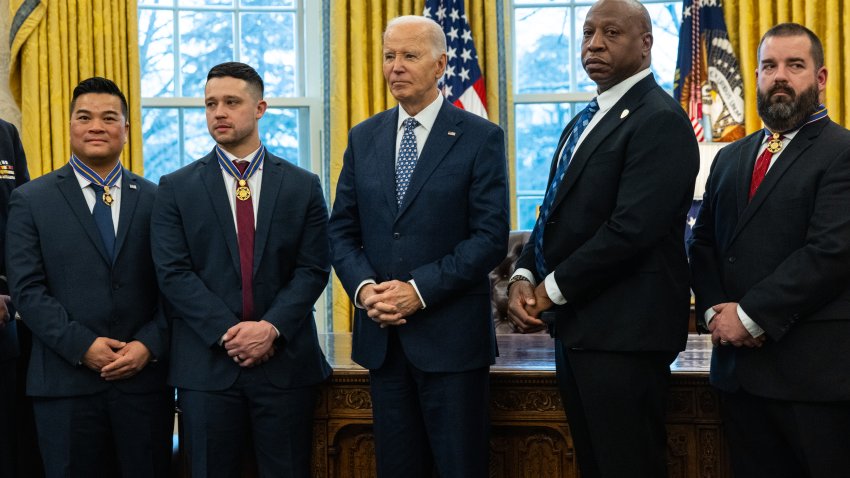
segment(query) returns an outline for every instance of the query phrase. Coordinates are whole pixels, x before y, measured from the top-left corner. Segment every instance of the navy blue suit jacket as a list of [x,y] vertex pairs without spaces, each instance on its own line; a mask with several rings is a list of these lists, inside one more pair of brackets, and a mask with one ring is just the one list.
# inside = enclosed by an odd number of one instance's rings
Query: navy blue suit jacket
[[[0,119],[0,274],[5,278],[6,274],[5,259],[5,237],[9,199],[13,189],[29,181],[29,175],[25,156],[17,129],[9,123]],[[16,326],[14,319],[14,310],[10,308],[11,319],[0,331],[0,361],[17,357],[19,353]],[[3,278],[0,282],[0,294],[9,294],[7,281]]]
[[[170,382],[177,387],[205,391],[224,390],[235,382],[241,369],[218,343],[227,330],[239,322],[242,310],[240,262],[236,228],[221,170],[216,155],[212,153],[161,179],[152,221],[153,253],[162,290],[172,309],[172,358]],[[255,239],[253,275],[255,320],[268,320],[282,334],[276,343],[277,351],[269,361],[258,366],[264,370],[270,382],[281,388],[298,387],[319,383],[330,374],[330,369],[319,346],[313,314],[313,306],[327,284],[330,270],[326,207],[318,177],[267,152],[264,160]]]
[[[398,107],[380,113],[354,127],[350,132],[329,228],[332,242],[335,270],[351,298],[362,281],[414,280],[427,307],[415,313],[397,331],[408,359],[421,370],[432,372],[450,372],[476,369],[493,363],[495,355],[495,335],[491,318],[488,273],[506,256],[509,228],[508,197],[504,133],[497,125],[458,108],[444,101],[418,160],[402,207],[398,209],[395,190],[395,168]],[[354,320],[353,359],[366,368],[375,369],[382,365],[387,349],[388,328],[382,329],[366,315],[365,310],[357,309]]]
[[711,383],[721,389],[732,392],[741,387],[756,395],[778,399],[811,401],[850,400],[850,374],[846,371],[850,356],[850,185],[850,132],[827,118],[804,126],[789,143],[768,172],[752,200],[748,202],[748,192],[756,158],[763,136],[761,130],[722,149],[714,160],[689,247],[697,320],[704,327],[704,312],[714,305],[726,302],[739,302],[743,310],[765,330],[767,340],[761,348],[716,347],[712,355]]
[[[107,257],[103,243],[78,181],[69,164],[59,169],[17,188],[11,198],[6,239],[6,261],[11,292],[18,311],[33,333],[32,355],[27,378],[27,393],[36,396],[71,396],[95,393],[114,386],[126,392],[146,392],[165,388],[167,362],[167,324],[159,306],[159,294],[150,248],[150,217],[156,189],[155,185],[125,169],[122,173],[120,211],[114,261]],[[93,342],[100,335],[123,341],[140,340],[157,360],[129,379],[108,382],[79,362]]]
[[[688,267],[684,244],[684,230],[687,212],[692,202],[695,181],[699,166],[698,146],[687,114],[649,75],[633,85],[589,133],[574,154],[557,193],[544,233],[543,248],[544,256],[567,303],[554,308],[557,336],[570,348],[610,351],[679,351],[685,348],[689,313]],[[536,272],[534,254],[535,232],[522,251],[516,266],[532,270],[539,281],[545,279]],[[549,183],[555,171],[558,154],[578,116],[564,130],[553,157]]]

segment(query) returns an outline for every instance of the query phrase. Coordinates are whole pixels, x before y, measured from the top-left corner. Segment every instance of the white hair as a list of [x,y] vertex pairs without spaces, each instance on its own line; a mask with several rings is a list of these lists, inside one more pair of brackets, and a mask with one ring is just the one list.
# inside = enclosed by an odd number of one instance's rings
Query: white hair
[[446,53],[447,49],[446,37],[442,28],[438,23],[431,19],[423,16],[413,15],[406,15],[393,18],[389,21],[383,34],[384,41],[389,30],[397,26],[408,25],[420,25],[427,28],[426,35],[430,41],[435,59]]

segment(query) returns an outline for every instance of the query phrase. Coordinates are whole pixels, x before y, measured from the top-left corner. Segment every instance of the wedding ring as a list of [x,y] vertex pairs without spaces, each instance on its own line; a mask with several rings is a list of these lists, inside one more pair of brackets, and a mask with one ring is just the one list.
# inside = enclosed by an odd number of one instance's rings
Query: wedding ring
[[729,342],[725,340],[721,339],[720,341],[720,345],[724,346],[729,344]]

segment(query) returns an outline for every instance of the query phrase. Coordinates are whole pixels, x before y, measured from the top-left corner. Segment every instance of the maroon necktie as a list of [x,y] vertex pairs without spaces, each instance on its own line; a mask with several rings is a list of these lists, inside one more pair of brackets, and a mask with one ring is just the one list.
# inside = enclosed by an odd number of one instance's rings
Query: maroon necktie
[[[254,222],[253,199],[249,197],[244,200],[236,198],[236,214],[238,239],[242,284],[242,301],[243,305],[242,320],[253,320],[254,305],[253,300],[253,258],[255,229]],[[233,161],[236,167],[243,175],[249,164],[248,161]]]
[[[748,197],[748,201],[751,201],[754,195],[764,178],[770,165],[771,159],[774,153],[767,147],[758,158],[757,158],[752,176]],[[781,140],[785,137],[781,135],[778,139]]]

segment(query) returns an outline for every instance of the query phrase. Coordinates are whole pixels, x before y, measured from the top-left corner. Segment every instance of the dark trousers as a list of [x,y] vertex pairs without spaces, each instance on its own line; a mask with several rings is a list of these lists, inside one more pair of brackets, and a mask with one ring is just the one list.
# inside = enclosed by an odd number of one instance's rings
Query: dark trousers
[[577,457],[582,478],[655,478],[667,476],[665,415],[670,372],[669,365],[677,354],[670,352],[610,352],[567,349],[560,340],[556,340],[556,362],[558,383]]
[[740,390],[734,393],[721,392],[721,413],[728,442],[734,475],[739,478],[828,478],[850,476],[850,401],[834,402],[798,402],[762,398]]
[[106,391],[91,395],[68,397],[36,397],[33,403],[39,442],[47,478],[91,478],[104,477],[143,478],[168,476],[171,457],[174,416],[173,391],[166,389],[152,393],[125,393],[112,386]]
[[192,476],[204,478],[239,478],[247,444],[252,443],[260,478],[309,478],[311,460],[313,419],[318,390],[315,386],[291,389],[281,389],[270,383],[261,367],[242,370],[235,384],[224,391],[199,391],[178,389],[178,401],[182,410],[183,431]]
[[454,373],[423,372],[410,364],[393,329],[390,334],[387,354],[383,367],[370,371],[376,451],[377,472],[378,478],[432,478],[435,466],[439,478],[483,478],[489,476],[489,367]]
[[15,406],[16,398],[16,360],[12,359],[0,362],[0,478],[14,478],[16,474],[16,464],[17,460],[16,445],[17,434]]

